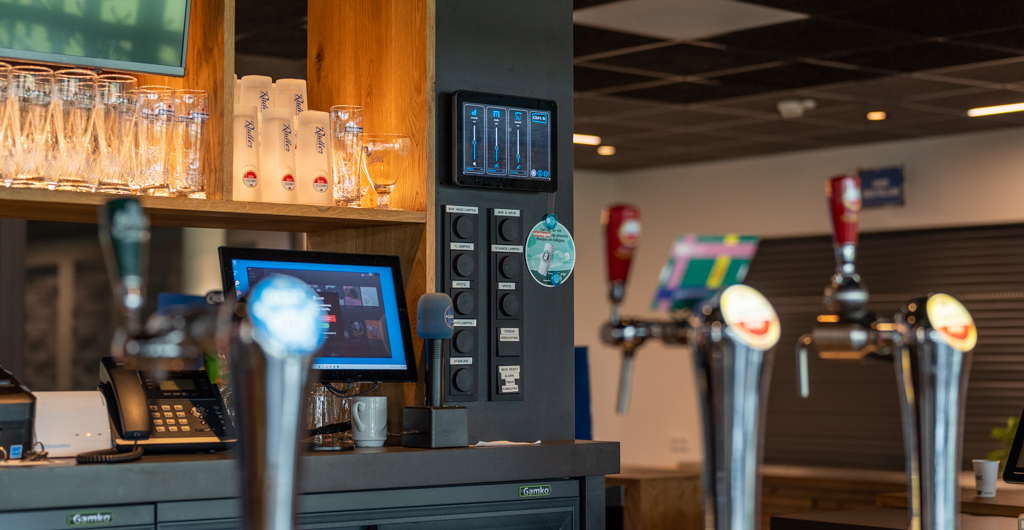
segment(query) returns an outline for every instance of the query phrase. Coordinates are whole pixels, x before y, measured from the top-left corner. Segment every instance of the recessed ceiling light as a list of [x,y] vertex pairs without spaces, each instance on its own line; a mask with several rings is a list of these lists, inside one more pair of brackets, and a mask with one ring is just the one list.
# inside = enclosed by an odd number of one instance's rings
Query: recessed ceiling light
[[616,150],[614,146],[607,145],[603,145],[598,147],[597,152],[599,155],[606,156],[610,156],[615,154]]
[[871,121],[881,121],[887,119],[887,113],[883,111],[871,111],[866,114],[866,118]]
[[970,109],[967,114],[971,117],[976,117],[1024,111],[1024,103],[1014,103],[1016,104],[1011,104]]
[[573,134],[573,144],[596,145],[600,145],[602,139],[598,136],[581,134]]

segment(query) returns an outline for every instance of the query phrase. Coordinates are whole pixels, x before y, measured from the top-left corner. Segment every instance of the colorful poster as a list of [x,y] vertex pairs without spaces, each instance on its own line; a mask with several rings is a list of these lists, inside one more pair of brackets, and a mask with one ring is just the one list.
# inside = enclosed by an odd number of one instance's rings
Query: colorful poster
[[708,298],[718,290],[743,281],[757,249],[759,238],[755,236],[683,234],[676,239],[659,277],[659,286],[652,303],[652,309],[664,311],[675,311],[691,308],[698,302]]
[[574,267],[576,255],[573,238],[567,229],[555,219],[553,215],[549,215],[541,222],[534,226],[527,238],[524,253],[528,270],[535,281],[546,287],[556,287],[566,281],[572,273]]

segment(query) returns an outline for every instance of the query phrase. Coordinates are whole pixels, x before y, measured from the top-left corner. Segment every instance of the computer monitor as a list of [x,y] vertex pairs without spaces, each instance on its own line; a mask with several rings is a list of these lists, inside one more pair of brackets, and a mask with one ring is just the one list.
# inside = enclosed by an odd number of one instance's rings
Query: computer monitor
[[320,298],[323,314],[322,325],[327,340],[311,366],[322,382],[413,382],[417,380],[408,313],[398,258],[393,256],[235,248],[221,247],[219,251],[225,294],[235,293],[240,299],[262,278],[278,274],[292,276],[310,285]]

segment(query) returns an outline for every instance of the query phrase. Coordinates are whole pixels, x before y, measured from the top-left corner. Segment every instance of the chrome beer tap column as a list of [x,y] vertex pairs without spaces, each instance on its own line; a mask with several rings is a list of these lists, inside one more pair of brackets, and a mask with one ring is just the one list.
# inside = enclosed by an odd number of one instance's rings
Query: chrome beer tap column
[[959,528],[959,493],[958,480],[962,447],[963,412],[972,351],[977,341],[977,331],[971,315],[959,301],[947,294],[935,293],[906,303],[891,321],[884,321],[866,310],[868,294],[854,268],[860,200],[860,183],[856,176],[846,175],[830,179],[826,186],[833,223],[837,268],[831,284],[825,289],[824,302],[829,312],[819,316],[812,332],[800,338],[796,348],[801,396],[809,396],[808,348],[813,345],[822,359],[852,359],[875,358],[893,360],[901,407],[908,482],[910,528],[914,530],[951,530]]
[[780,326],[775,310],[764,296],[749,286],[736,284],[721,291],[684,318],[672,321],[651,321],[620,317],[618,308],[623,298],[631,258],[640,234],[639,212],[630,206],[616,205],[604,211],[612,311],[610,320],[601,329],[603,342],[623,349],[623,367],[620,383],[619,412],[624,414],[628,400],[630,372],[639,346],[647,339],[660,339],[666,344],[692,345],[697,386],[700,391],[705,438],[705,529],[710,530],[751,530],[759,528],[761,444],[773,348],[780,336]]

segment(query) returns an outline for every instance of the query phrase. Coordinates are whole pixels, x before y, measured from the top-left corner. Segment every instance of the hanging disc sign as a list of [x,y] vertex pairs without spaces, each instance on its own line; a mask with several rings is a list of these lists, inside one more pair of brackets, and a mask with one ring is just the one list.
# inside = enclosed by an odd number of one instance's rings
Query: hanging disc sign
[[556,287],[567,281],[573,270],[576,256],[573,238],[569,232],[557,219],[553,214],[548,214],[543,221],[534,226],[527,239],[524,251],[528,271],[534,279],[543,286],[550,287]]

